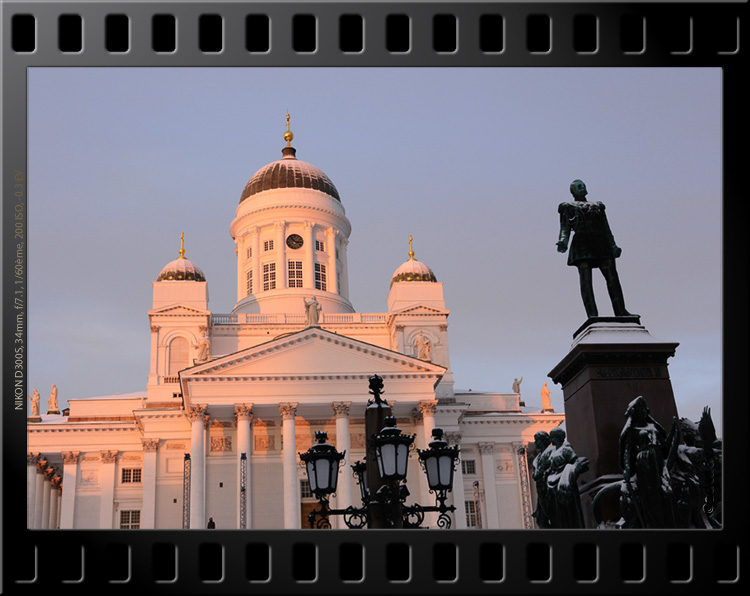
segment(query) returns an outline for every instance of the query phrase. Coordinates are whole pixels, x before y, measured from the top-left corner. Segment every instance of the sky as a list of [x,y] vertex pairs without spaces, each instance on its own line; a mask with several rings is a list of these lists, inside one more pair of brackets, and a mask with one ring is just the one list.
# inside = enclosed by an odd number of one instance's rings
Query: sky
[[[52,383],[57,383],[61,408],[68,399],[144,391],[149,367],[151,285],[164,265],[177,257],[184,231],[186,255],[206,273],[212,312],[229,314],[236,300],[236,259],[229,230],[243,187],[256,170],[280,158],[288,111],[298,158],[321,168],[336,185],[352,227],[348,251],[351,302],[357,312],[384,312],[392,272],[408,258],[408,236],[413,235],[415,257],[430,266],[444,287],[449,324],[450,358],[457,389],[509,393],[514,379],[522,377],[521,395],[528,406],[541,406],[540,389],[547,380],[555,410],[563,411],[562,389],[546,376],[570,349],[573,333],[585,320],[576,271],[556,249],[559,202],[571,200],[569,185],[576,178],[586,182],[590,201],[604,201],[615,240],[624,252],[616,262],[627,306],[655,338],[680,344],[668,364],[679,414],[697,421],[706,405],[722,434],[721,70],[704,68],[532,68],[314,68],[31,68],[29,76],[29,353],[29,391],[38,388],[44,410]],[[602,275],[595,271],[595,290],[600,316],[612,313]]]

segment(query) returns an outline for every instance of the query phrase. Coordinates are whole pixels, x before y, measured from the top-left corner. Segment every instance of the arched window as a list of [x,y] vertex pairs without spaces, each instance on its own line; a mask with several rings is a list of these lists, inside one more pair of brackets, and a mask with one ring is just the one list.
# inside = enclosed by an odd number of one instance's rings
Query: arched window
[[169,361],[168,376],[173,377],[177,376],[180,370],[187,368],[189,363],[188,356],[189,347],[187,339],[179,337],[172,340],[169,345]]

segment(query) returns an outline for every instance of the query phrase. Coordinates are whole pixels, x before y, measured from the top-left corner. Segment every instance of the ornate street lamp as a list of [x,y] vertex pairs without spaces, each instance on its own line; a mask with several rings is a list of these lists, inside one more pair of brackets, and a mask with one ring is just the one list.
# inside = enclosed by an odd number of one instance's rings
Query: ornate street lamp
[[368,457],[378,462],[376,469],[370,469],[366,462],[360,460],[351,466],[360,489],[362,507],[334,510],[329,508],[328,497],[336,491],[339,466],[344,455],[327,442],[327,433],[320,431],[315,434],[318,442],[299,458],[305,463],[311,490],[319,500],[320,508],[308,514],[309,527],[330,528],[330,515],[343,515],[345,524],[351,528],[373,527],[378,528],[417,528],[424,520],[425,512],[440,512],[436,525],[448,529],[452,523],[447,513],[456,511],[455,506],[445,504],[447,494],[452,488],[455,467],[458,461],[459,446],[448,447],[441,429],[435,429],[428,449],[418,450],[419,458],[427,477],[430,492],[436,492],[437,506],[405,505],[409,492],[404,482],[407,474],[409,450],[417,435],[404,435],[390,412],[390,406],[380,397],[383,387],[382,378],[374,374],[370,379],[370,391],[375,398],[368,403],[365,428],[369,428]]
[[336,492],[340,462],[344,459],[345,453],[338,452],[335,448],[327,442],[327,432],[318,430],[314,435],[318,443],[313,445],[307,452],[299,454],[300,458],[305,464],[311,491],[318,499],[321,508],[310,512],[308,516],[309,527],[327,528],[331,527],[329,519],[330,515],[343,515],[346,525],[351,528],[359,528],[364,526],[367,520],[365,508],[359,509],[351,506],[343,510],[330,509],[328,497]]

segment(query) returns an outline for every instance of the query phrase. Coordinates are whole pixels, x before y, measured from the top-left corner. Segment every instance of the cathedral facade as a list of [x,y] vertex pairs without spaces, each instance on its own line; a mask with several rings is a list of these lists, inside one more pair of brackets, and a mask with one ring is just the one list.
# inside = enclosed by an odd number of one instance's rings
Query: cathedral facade
[[[408,259],[392,274],[385,313],[360,313],[350,304],[347,253],[351,225],[335,185],[320,169],[297,158],[288,125],[281,159],[262,167],[246,184],[229,230],[236,245],[237,296],[231,312],[210,311],[207,276],[186,255],[183,241],[178,258],[166,265],[153,283],[153,304],[147,314],[150,324],[150,368],[143,392],[82,399],[70,398],[68,410],[43,412],[39,404],[28,420],[28,524],[30,528],[123,529],[232,528],[306,528],[308,512],[317,506],[298,456],[312,445],[315,431],[327,430],[329,442],[344,454],[334,506],[360,505],[359,491],[350,466],[365,457],[364,413],[368,400],[368,378],[375,373],[383,377],[386,398],[403,432],[417,435],[416,447],[427,448],[433,428],[442,428],[449,443],[461,446],[451,501],[457,507],[451,528],[531,529],[535,495],[526,450],[539,430],[549,431],[564,421],[562,414],[525,408],[519,394],[464,392],[454,389],[449,353],[448,316],[442,285],[428,266],[416,259],[410,238]],[[407,482],[411,495],[407,503],[435,504],[413,451]],[[435,525],[428,513],[424,526]]]

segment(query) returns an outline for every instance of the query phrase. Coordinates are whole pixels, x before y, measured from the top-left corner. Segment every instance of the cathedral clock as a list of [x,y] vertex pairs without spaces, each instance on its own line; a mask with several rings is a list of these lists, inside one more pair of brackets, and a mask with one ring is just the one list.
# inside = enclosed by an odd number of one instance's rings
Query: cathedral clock
[[297,234],[292,234],[288,236],[286,242],[287,246],[292,249],[298,249],[302,247],[304,242],[301,236]]

